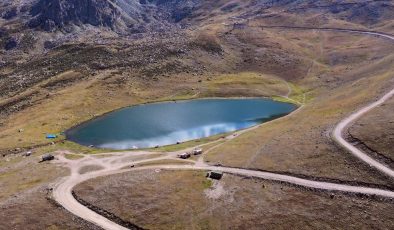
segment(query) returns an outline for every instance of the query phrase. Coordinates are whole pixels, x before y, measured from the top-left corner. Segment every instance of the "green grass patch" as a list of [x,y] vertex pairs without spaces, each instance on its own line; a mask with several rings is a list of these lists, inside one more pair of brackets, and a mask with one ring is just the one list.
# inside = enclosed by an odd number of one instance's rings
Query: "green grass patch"
[[44,153],[53,152],[57,150],[68,150],[71,152],[85,154],[95,154],[113,152],[117,152],[128,151],[126,150],[112,150],[108,149],[92,148],[80,145],[74,142],[73,142],[65,140],[52,145],[44,146],[45,147],[38,148],[36,152],[43,154]]
[[212,180],[206,179],[205,178],[202,182],[204,189],[206,189],[210,188],[213,184]]
[[[267,75],[251,72],[244,72],[235,74],[225,74],[210,78],[212,80],[204,80],[196,85],[189,86],[197,89],[203,86],[199,94],[191,88],[182,90],[170,95],[148,102],[159,102],[177,100],[185,100],[206,97],[216,97],[214,96],[224,97],[237,96],[231,94],[231,90],[236,90],[238,87],[257,91],[262,95],[273,95],[286,90],[282,80],[272,75]],[[37,118],[37,122],[21,127],[26,130],[21,134],[14,135],[23,139],[21,135],[26,135],[33,136],[37,139],[26,145],[42,143],[47,143],[48,145],[35,149],[37,154],[42,154],[59,150],[68,150],[72,152],[86,154],[94,154],[110,152],[122,152],[126,150],[117,150],[93,148],[88,147],[66,140],[64,135],[59,135],[54,145],[49,144],[51,140],[46,140],[44,133],[50,132],[59,133],[67,128],[72,124],[77,124],[81,121],[90,119],[94,111],[97,115],[112,111],[116,106],[103,110],[94,106],[91,109],[91,114],[84,111],[80,111],[73,107],[74,105],[70,102],[70,107],[58,108],[67,112],[64,116],[68,114],[67,110],[75,109],[81,113],[72,114],[74,118],[66,122],[59,127],[54,129],[52,123],[48,121],[42,122],[38,118],[41,118],[41,112],[36,114]],[[190,141],[176,145],[164,146],[157,149],[151,149],[154,151],[177,151],[203,144],[219,139],[222,135],[216,136]],[[139,104],[148,101],[142,99],[129,104]],[[83,103],[93,103],[93,98],[89,97],[89,101]],[[58,104],[53,105],[49,102],[48,109]],[[88,91],[81,95],[90,95]],[[248,96],[242,93],[239,96]],[[24,147],[24,144],[17,144]],[[57,119],[61,120],[62,116]],[[250,95],[257,95],[255,93]]]
[[313,100],[313,95],[305,89],[299,86],[292,83],[288,83],[292,91],[289,97],[291,99],[289,100],[284,97],[273,97],[274,101],[275,100],[286,102],[295,103],[302,105],[307,103]]
[[173,145],[165,146],[154,149],[152,149],[152,151],[165,152],[173,152],[178,151],[189,148],[197,146],[211,142],[215,141],[219,139],[228,135],[230,134],[219,134],[217,135],[200,139],[194,140]]
[[65,158],[71,160],[76,160],[84,158],[84,156],[75,154],[65,154]]
[[[180,165],[184,165],[186,164],[189,165],[193,163],[189,162],[185,162],[181,160],[165,159],[163,160],[153,160],[149,162],[147,162],[136,164],[136,165],[141,167],[144,166],[165,165],[163,164]],[[128,168],[127,166],[126,168]]]
[[290,103],[292,104],[297,103],[295,104],[300,105],[302,104],[298,102],[288,98],[280,96],[274,96],[271,98],[275,101],[286,103]]
[[166,102],[170,101],[185,100],[193,99],[198,98],[195,96],[196,94],[197,93],[191,90],[186,91],[186,90],[182,92],[180,92],[171,96],[168,96],[160,98],[156,100],[151,101],[150,103],[159,102]]
[[209,151],[209,149],[210,149],[225,142],[224,138],[223,140],[218,141],[214,143],[207,144],[203,146],[202,145],[203,152]]
[[18,187],[19,190],[22,190],[31,188],[41,183],[42,181],[42,179],[35,179],[31,181],[30,181],[19,186]]

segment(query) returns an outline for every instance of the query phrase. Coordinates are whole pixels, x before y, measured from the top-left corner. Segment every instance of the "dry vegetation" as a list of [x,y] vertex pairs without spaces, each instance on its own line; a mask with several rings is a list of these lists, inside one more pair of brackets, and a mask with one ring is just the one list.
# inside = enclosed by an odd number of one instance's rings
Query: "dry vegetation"
[[[359,54],[349,52],[355,47],[363,46],[366,50],[371,44],[375,47],[366,57],[364,63],[370,63],[367,67],[358,61],[353,65],[361,67],[344,67],[341,63],[337,65],[330,64],[328,71],[321,75],[314,75],[325,69],[328,61],[324,61],[322,65],[311,66],[310,76],[300,81],[304,84],[321,85],[313,87],[314,91],[309,93],[315,97],[301,109],[288,117],[272,122],[239,137],[209,153],[206,159],[211,162],[219,161],[225,165],[237,167],[261,169],[271,171],[286,172],[324,179],[337,179],[349,181],[385,184],[393,184],[367,166],[362,164],[352,156],[334,144],[330,137],[330,133],[336,123],[342,118],[358,108],[367,101],[371,101],[390,88],[388,83],[393,81],[392,76],[394,69],[389,67],[388,62],[394,58],[390,53],[379,62],[371,62],[372,56],[380,56],[382,52],[386,52],[387,47],[394,47],[389,44],[383,44],[379,47],[374,40],[370,38],[352,37],[348,40],[343,37],[349,35],[337,34],[323,34],[321,39],[315,41],[317,47],[323,47],[316,52],[321,59],[333,58],[331,50],[335,50],[336,58],[346,57],[347,60],[359,59]],[[303,34],[297,33],[302,39]],[[299,37],[290,34],[286,36]],[[320,79],[319,81],[312,80],[315,78]],[[343,70],[349,68],[348,72]],[[314,37],[319,38],[319,34]]]
[[56,168],[53,164],[43,163],[39,164],[39,154],[34,154],[36,155],[25,158],[12,156],[8,156],[2,159],[0,163],[0,184],[1,188],[0,193],[0,203],[5,200],[6,200],[15,194],[34,188],[38,186],[46,185],[51,182],[52,182],[57,178],[67,175],[67,171],[60,168]]
[[1,214],[0,217],[1,224],[0,229],[35,229],[56,230],[60,229],[79,230],[83,229],[96,230],[101,229],[79,218],[74,216],[66,211],[54,201],[50,199],[50,191],[48,191],[46,187],[40,186],[27,192],[20,193],[16,196],[10,198],[6,201],[0,201],[0,210]]
[[81,219],[70,214],[66,211],[50,198],[52,183],[60,177],[66,176],[68,173],[65,169],[59,168],[52,164],[44,163],[38,164],[40,152],[39,151],[32,156],[23,158],[21,157],[10,155],[4,158],[0,162],[0,220],[1,224],[0,229],[88,229],[100,229],[88,223]]
[[[232,5],[224,1],[206,2],[184,21],[190,26],[158,33],[150,32],[122,37],[112,32],[102,32],[92,29],[81,34],[75,33],[67,34],[26,31],[15,50],[0,50],[0,219],[6,229],[18,229],[29,224],[35,229],[93,229],[90,225],[79,221],[46,199],[45,187],[68,172],[51,164],[38,164],[38,157],[44,153],[67,150],[77,153],[94,154],[106,151],[81,146],[64,140],[63,131],[82,122],[122,107],[143,103],[211,97],[268,97],[305,106],[290,116],[276,120],[244,134],[213,150],[204,158],[211,164],[219,162],[226,166],[250,168],[293,174],[308,178],[394,188],[394,182],[365,165],[334,144],[329,135],[337,122],[348,114],[380,96],[394,84],[394,45],[388,41],[368,36],[341,33],[267,28],[267,25],[287,25],[368,29],[394,33],[393,16],[386,14],[392,3],[377,11],[380,22],[372,22],[360,4],[371,4],[371,12],[384,1],[341,3],[341,7],[351,7],[344,12],[333,13],[328,6],[317,13],[308,1],[294,1],[289,9],[252,7],[251,1],[241,1]],[[329,194],[313,192],[265,181],[259,181],[226,175],[222,183],[225,194],[216,200],[210,200],[203,194],[209,183],[201,172],[166,172],[156,173],[150,171],[134,174],[124,174],[89,181],[75,189],[82,198],[131,222],[148,228],[205,228],[241,229],[282,228],[372,228],[393,229],[393,204],[339,195],[331,199]],[[374,157],[392,166],[392,100],[357,122],[349,131],[365,148],[370,148]],[[17,20],[0,19],[0,47],[22,29]],[[209,138],[161,148],[156,151],[173,151],[216,140],[222,136]],[[54,144],[45,139],[45,133],[61,134]],[[55,40],[56,36],[61,37],[51,49],[44,48],[44,42]],[[23,158],[21,154],[32,148],[33,156]],[[98,168],[88,167],[82,170],[86,173]],[[70,159],[78,160],[80,155],[68,155]],[[153,164],[175,163],[171,161],[160,161]]]
[[[345,195],[315,192],[270,182],[227,175],[219,182],[212,183],[208,182],[203,172],[187,171],[162,171],[158,173],[152,170],[138,172],[127,173],[92,180],[79,185],[75,190],[77,196],[84,200],[116,215],[124,220],[145,228],[154,229],[259,229],[263,228],[274,229],[287,229],[291,228],[300,229],[310,228],[315,229],[350,228],[354,229],[365,228],[390,229],[394,227],[393,205],[388,203]],[[208,197],[207,194],[213,191],[216,195]]]
[[356,122],[353,126],[349,128],[348,132],[349,136],[349,140],[354,141],[356,145],[372,155],[374,158],[378,159],[387,164],[392,168],[394,165],[394,116],[393,118],[394,110],[394,99],[391,99],[386,103],[371,111]]
[[[209,81],[204,79],[200,84],[197,80],[182,76],[161,82],[152,82],[139,86],[135,83],[132,85],[126,85],[118,84],[116,89],[107,84],[108,80],[103,80],[99,77],[90,81],[80,83],[62,90],[59,90],[49,98],[32,107],[27,108],[11,117],[1,128],[1,136],[0,140],[3,151],[40,144],[50,143],[50,141],[45,139],[45,133],[60,133],[70,127],[78,124],[79,122],[90,119],[102,114],[118,108],[150,101],[176,100],[201,97],[232,96],[263,96],[280,95],[286,92],[287,88],[285,84],[272,76],[268,76],[252,73],[243,73],[239,76],[235,75],[218,75],[216,80]],[[220,81],[228,81],[222,89],[217,86]],[[248,90],[248,84],[253,84],[253,88],[259,89],[254,91]],[[102,73],[102,79],[106,76],[116,77],[110,73]],[[236,80],[232,83],[233,79],[245,79],[244,83],[239,82],[242,80]],[[238,91],[230,89],[240,87]],[[154,91],[146,90],[153,87]],[[117,91],[115,94],[113,90]]]

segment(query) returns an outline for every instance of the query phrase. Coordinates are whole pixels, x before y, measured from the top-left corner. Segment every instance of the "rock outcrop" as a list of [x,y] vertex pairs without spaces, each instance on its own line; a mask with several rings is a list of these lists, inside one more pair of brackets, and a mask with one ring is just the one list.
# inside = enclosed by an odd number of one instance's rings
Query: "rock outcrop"
[[40,0],[35,4],[33,5],[30,12],[33,18],[29,22],[29,27],[40,27],[47,31],[51,31],[73,25],[89,24],[95,26],[103,26],[115,29],[119,20],[121,13],[117,6],[113,2],[106,0]]

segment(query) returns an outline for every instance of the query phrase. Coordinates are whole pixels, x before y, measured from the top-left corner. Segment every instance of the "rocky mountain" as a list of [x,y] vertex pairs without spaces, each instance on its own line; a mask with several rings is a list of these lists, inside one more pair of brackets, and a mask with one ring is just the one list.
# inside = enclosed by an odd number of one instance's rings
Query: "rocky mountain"
[[195,45],[208,51],[222,52],[224,46],[244,41],[235,39],[223,42],[229,38],[223,35],[229,34],[235,29],[250,31],[253,26],[257,25],[261,26],[274,25],[352,28],[357,29],[371,29],[389,33],[394,31],[394,2],[389,0],[370,1],[338,0],[222,0],[215,1],[207,0],[2,0],[0,4],[0,56],[2,60],[0,67],[33,59],[55,48],[68,44],[110,45],[122,41],[121,36],[127,42],[141,42],[154,43],[148,40],[153,40],[158,43],[163,42],[162,36],[168,37],[175,41]]
[[111,28],[115,28],[121,14],[121,13],[117,6],[110,1],[92,0],[40,0],[32,6],[30,13],[32,17],[29,22],[29,26],[34,28],[39,27],[47,31],[52,31],[58,28],[63,28],[72,24],[78,25],[87,24],[95,26],[103,26]]
[[302,14],[306,13],[323,14],[331,15],[337,19],[342,20],[369,25],[372,25],[378,23],[383,20],[393,19],[394,5],[392,1],[366,1],[334,0],[327,1],[316,0],[312,1],[292,1],[293,6],[288,8],[287,12],[292,13]]
[[188,23],[197,24],[215,19],[217,15],[225,16],[252,17],[258,15],[269,15],[274,12],[279,16],[294,15],[315,16],[323,19],[329,17],[353,23],[361,23],[365,25],[373,25],[384,20],[394,19],[394,3],[388,0],[374,1],[328,0],[309,0],[305,1],[275,0],[264,0],[232,1],[222,0],[213,2],[206,0],[21,0],[15,1],[5,0],[0,5],[0,14],[5,24],[17,21],[30,28],[40,28],[45,31],[53,32],[58,30],[69,32],[78,27],[85,25],[108,28],[119,33],[130,33],[166,30],[172,26],[183,26]]
[[[164,1],[160,0],[59,0],[40,0],[33,3],[30,9],[28,17],[30,17],[28,24],[30,28],[40,28],[46,31],[52,32],[57,30],[70,31],[76,26],[89,25],[99,27],[105,27],[117,32],[124,33],[146,32],[148,30],[158,30],[166,28],[188,16],[199,1],[177,0]],[[3,19],[11,18],[17,15],[17,8],[12,8],[4,14]]]

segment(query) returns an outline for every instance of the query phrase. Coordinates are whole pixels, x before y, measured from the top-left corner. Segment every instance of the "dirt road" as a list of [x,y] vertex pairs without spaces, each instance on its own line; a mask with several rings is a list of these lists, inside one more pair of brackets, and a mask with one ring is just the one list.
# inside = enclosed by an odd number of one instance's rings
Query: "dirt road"
[[[54,188],[53,195],[54,199],[67,210],[80,217],[105,229],[127,229],[98,214],[79,203],[72,195],[72,189],[78,184],[94,178],[125,172],[137,170],[158,169],[181,170],[216,170],[239,175],[255,177],[270,180],[284,182],[313,189],[335,191],[373,195],[394,199],[394,192],[380,189],[349,185],[315,181],[299,178],[292,176],[265,172],[243,169],[209,166],[204,163],[202,157],[196,161],[194,165],[161,165],[134,167],[132,169],[130,166],[154,161],[167,159],[176,160],[176,155],[180,152],[165,153],[164,156],[148,159],[132,161],[127,159],[131,156],[148,156],[153,153],[145,152],[126,152],[122,153],[114,153],[102,154],[101,157],[97,156],[87,156],[78,160],[68,160],[63,156],[65,153],[59,154],[57,163],[70,168],[71,175],[58,182]],[[333,137],[336,141],[350,152],[361,160],[384,173],[394,178],[394,174],[392,170],[371,158],[361,151],[353,146],[344,139],[342,135],[344,129],[355,120],[367,112],[383,103],[394,95],[394,89],[379,100],[365,107],[346,118],[337,125],[333,133]],[[388,38],[394,41],[394,37],[386,34],[381,34],[374,32],[347,30],[339,29],[338,32],[344,32],[366,34]],[[99,170],[90,172],[84,174],[80,173],[81,168],[92,165],[97,165],[103,168]],[[108,155],[104,159],[102,155]],[[331,28],[328,30],[336,30]],[[228,139],[235,138],[233,136]]]
[[348,125],[355,121],[359,118],[364,114],[382,104],[394,95],[394,89],[377,101],[365,107],[346,118],[337,125],[333,133],[333,137],[335,141],[345,148],[351,153],[358,158],[364,162],[377,169],[381,172],[393,178],[394,178],[394,171],[381,163],[370,157],[362,151],[358,149],[354,146],[345,140],[343,136],[342,136],[344,131]]
[[[394,178],[394,171],[381,163],[370,157],[362,151],[358,149],[344,139],[343,133],[346,127],[366,113],[371,110],[384,103],[394,95],[394,89],[393,89],[377,101],[365,107],[354,113],[340,122],[336,127],[333,133],[333,139],[339,144],[345,148],[355,156],[364,162],[377,169],[381,172],[393,178]],[[351,31],[349,32],[366,34],[371,35],[383,37],[394,41],[394,36],[373,32]]]

